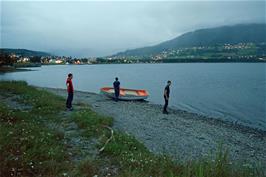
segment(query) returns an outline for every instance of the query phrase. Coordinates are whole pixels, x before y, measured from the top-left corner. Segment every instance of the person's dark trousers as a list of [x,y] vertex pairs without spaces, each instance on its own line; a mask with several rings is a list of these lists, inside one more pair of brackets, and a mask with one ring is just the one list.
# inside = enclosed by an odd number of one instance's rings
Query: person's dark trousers
[[71,108],[72,108],[73,94],[74,93],[68,93],[68,95],[66,103],[66,107],[70,109]]
[[163,110],[163,112],[167,112],[168,103],[168,99],[167,101],[166,97],[164,97],[165,102]]
[[115,101],[118,101],[119,94],[119,90],[115,90]]

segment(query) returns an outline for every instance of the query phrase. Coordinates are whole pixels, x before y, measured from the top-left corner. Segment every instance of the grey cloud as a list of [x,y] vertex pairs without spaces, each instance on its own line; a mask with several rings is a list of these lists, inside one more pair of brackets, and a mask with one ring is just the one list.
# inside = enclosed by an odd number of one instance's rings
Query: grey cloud
[[183,33],[200,28],[213,27],[223,25],[227,25],[243,23],[260,23],[265,22],[265,1],[197,1],[187,2],[183,1],[175,2],[70,2],[66,1],[60,2],[33,2],[29,1],[21,2],[15,2],[1,1],[1,47],[18,48],[23,48],[46,51],[56,53],[77,56],[102,56],[132,48],[141,47],[158,43],[175,37]]

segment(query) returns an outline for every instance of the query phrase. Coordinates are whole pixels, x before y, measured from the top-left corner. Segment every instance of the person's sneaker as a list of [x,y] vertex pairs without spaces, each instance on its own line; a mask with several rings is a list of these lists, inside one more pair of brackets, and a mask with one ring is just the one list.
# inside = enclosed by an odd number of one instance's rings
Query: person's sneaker
[[163,114],[170,114],[166,111],[163,111]]
[[73,111],[73,110],[72,106],[71,108],[67,108],[67,111]]

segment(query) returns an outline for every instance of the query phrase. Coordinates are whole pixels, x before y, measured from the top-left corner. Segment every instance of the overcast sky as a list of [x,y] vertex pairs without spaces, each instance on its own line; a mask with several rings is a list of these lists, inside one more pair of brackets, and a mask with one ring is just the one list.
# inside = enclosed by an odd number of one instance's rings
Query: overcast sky
[[143,2],[139,1],[131,2],[94,2],[82,1],[78,2],[62,1],[44,1],[40,2],[24,1],[1,1],[1,48],[22,48],[50,52],[61,55],[84,56],[104,56],[129,49],[152,45],[171,39],[186,32],[195,30],[195,29],[237,24],[246,23],[265,23],[265,1],[185,1],[153,2],[149,1]]

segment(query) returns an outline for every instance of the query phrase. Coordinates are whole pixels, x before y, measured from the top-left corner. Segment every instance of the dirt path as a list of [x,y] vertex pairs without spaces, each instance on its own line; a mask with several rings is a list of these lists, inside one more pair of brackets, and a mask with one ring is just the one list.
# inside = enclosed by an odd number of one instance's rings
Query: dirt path
[[[165,115],[161,113],[161,106],[149,104],[146,102],[115,102],[101,95],[90,93],[77,91],[74,95],[74,102],[79,102],[86,103],[92,106],[95,111],[102,114],[114,117],[114,126],[115,128],[129,133],[134,136],[153,152],[159,154],[166,154],[178,161],[185,161],[209,155],[210,153],[215,151],[221,142],[230,150],[230,159],[244,161],[248,163],[259,162],[266,167],[266,133],[243,127],[220,121],[184,111],[179,111],[171,110],[169,115]],[[41,88],[59,95],[66,97],[66,91],[62,89]]]

